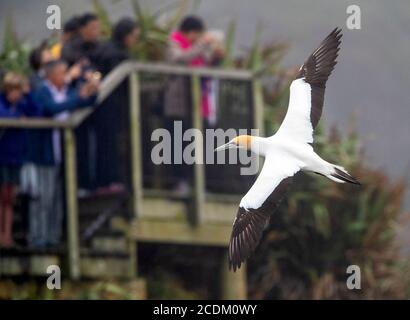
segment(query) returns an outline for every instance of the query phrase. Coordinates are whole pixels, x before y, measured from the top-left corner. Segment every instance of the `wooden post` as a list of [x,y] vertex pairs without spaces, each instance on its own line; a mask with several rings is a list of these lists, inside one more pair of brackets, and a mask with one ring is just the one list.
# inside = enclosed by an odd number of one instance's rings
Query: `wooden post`
[[228,256],[227,252],[222,260],[221,271],[221,295],[222,299],[226,300],[230,300],[247,299],[247,288],[246,265],[242,265],[240,269],[238,269],[234,272],[228,269]]
[[262,136],[265,134],[264,129],[264,106],[263,95],[262,86],[260,80],[254,78],[252,81],[252,88],[253,110],[253,126],[255,129],[259,129],[259,135]]
[[131,203],[133,213],[135,217],[141,215],[142,201],[142,167],[141,150],[142,146],[141,137],[140,104],[140,86],[139,75],[136,71],[130,74],[129,81],[129,97],[130,101],[129,112],[130,119],[131,165],[132,200]]
[[76,155],[76,143],[73,129],[67,128],[69,129],[64,129],[65,153],[65,174],[66,196],[67,227],[69,258],[69,273],[71,279],[75,280],[80,278],[80,262],[79,239],[78,213],[77,192],[77,178]]
[[[131,72],[129,79],[129,95],[130,103],[129,107],[130,125],[131,171],[132,195],[131,206],[135,220],[142,214],[143,187],[142,184],[142,161],[141,152],[142,148],[141,133],[140,106],[140,80],[138,72]],[[137,255],[137,242],[129,237],[128,236],[129,265],[129,278],[137,278],[137,268],[138,264]]]
[[[164,167],[159,165],[154,165],[153,171],[153,175],[152,188],[155,190],[160,190],[164,185],[164,180],[163,178],[165,173],[164,172]],[[152,118],[152,131],[156,128],[161,128],[162,124],[159,120],[157,116],[153,117]]]
[[127,240],[128,242],[129,266],[129,272],[128,277],[129,279],[133,279],[137,278],[138,269],[137,260],[137,245],[136,241],[129,236]]
[[[259,136],[265,136],[264,119],[264,105],[262,85],[259,79],[253,78],[252,83],[252,88],[253,110],[253,126],[255,129],[259,129]],[[258,157],[259,173],[262,168],[264,163],[264,157]],[[254,156],[256,155],[251,155]]]
[[201,135],[200,137],[195,137],[195,162],[194,166],[193,197],[193,209],[195,214],[192,221],[196,224],[199,224],[203,222],[204,218],[205,186],[205,178],[203,152],[204,148],[203,143],[203,136],[202,138],[203,131],[201,109],[201,98],[200,77],[197,75],[192,75],[191,78],[192,111],[192,120],[193,128],[198,129]]

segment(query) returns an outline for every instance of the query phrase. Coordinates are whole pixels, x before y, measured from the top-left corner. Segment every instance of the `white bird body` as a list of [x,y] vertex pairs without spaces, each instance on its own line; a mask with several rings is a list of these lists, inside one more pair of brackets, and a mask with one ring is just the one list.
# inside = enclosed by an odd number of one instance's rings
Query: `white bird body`
[[232,148],[246,148],[259,155],[265,157],[264,165],[258,177],[252,186],[242,199],[239,205],[238,212],[234,221],[231,239],[229,245],[229,265],[236,271],[255,249],[272,214],[278,206],[293,176],[300,171],[313,172],[324,176],[336,182],[359,184],[343,167],[328,162],[317,155],[312,146],[314,129],[319,121],[322,112],[326,82],[336,63],[340,44],[341,30],[336,28],[325,39],[300,68],[297,78],[291,83],[288,111],[278,131],[271,137],[238,136],[226,144],[216,149],[216,151]]
[[[307,143],[300,142],[290,138],[284,137],[281,135],[276,134],[268,138],[260,137],[253,137],[252,142],[251,151],[269,160],[265,164],[258,178],[259,179],[263,178],[269,180],[268,184],[272,184],[272,179],[277,175],[278,167],[286,176],[292,176],[299,171],[304,171],[317,173],[327,177],[337,182],[345,182],[330,175],[334,172],[334,166],[344,171],[346,170],[342,167],[331,164],[320,157],[314,150],[312,146]],[[262,200],[257,201],[254,194],[260,194],[264,191],[260,190],[263,186],[255,184],[241,200],[240,205],[246,209],[252,208],[257,209],[262,204]]]

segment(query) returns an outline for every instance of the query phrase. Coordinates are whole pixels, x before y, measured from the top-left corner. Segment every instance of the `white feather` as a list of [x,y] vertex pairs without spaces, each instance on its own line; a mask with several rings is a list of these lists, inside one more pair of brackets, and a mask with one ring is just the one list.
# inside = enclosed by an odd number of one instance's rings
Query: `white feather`
[[266,155],[264,165],[258,177],[250,189],[242,199],[240,203],[240,206],[246,209],[255,209],[259,208],[280,183],[283,180],[293,175],[301,169],[298,163],[295,159],[284,153],[279,152],[274,154],[271,153]]
[[290,95],[288,109],[287,113],[279,129],[276,134],[277,137],[281,136],[293,139],[300,142],[309,143],[313,143],[313,127],[310,119],[311,109],[311,86],[302,79],[296,79],[291,83],[290,90]]

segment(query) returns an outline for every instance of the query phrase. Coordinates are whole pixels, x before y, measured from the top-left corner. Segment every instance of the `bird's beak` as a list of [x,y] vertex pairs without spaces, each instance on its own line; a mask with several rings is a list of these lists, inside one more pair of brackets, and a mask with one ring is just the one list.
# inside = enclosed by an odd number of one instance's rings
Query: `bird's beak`
[[216,152],[224,150],[233,148],[237,148],[237,145],[233,142],[229,142],[225,144],[218,147],[213,151]]

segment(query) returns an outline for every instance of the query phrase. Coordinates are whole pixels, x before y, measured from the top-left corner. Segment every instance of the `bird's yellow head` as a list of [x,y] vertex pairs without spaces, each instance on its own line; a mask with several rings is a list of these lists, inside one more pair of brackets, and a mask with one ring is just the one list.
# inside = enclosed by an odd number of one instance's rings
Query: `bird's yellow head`
[[234,148],[241,148],[249,150],[251,147],[251,145],[253,137],[248,135],[241,135],[232,139],[232,140],[225,144],[215,149],[215,151],[219,151]]
[[239,147],[241,147],[245,149],[250,149],[252,140],[252,136],[248,135],[241,135],[236,137],[231,141],[234,143]]

